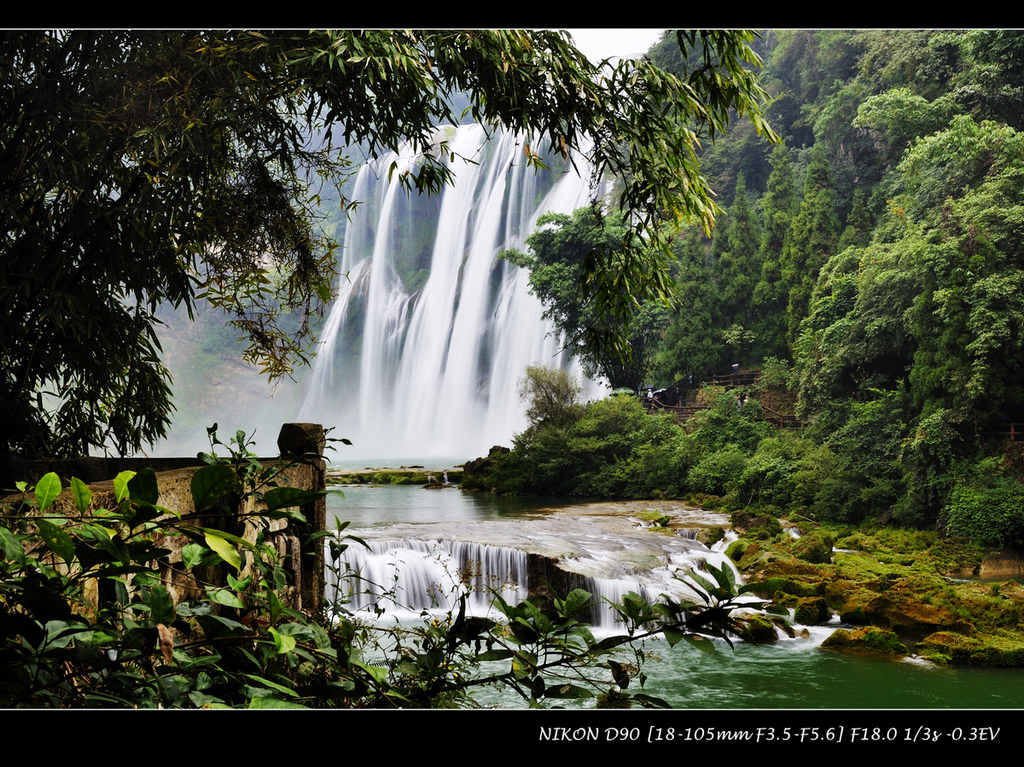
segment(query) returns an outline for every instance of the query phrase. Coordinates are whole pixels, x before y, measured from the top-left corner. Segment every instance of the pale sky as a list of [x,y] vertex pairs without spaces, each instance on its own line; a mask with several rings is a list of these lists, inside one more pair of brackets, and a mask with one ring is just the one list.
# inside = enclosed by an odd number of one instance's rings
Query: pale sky
[[601,28],[587,28],[585,29],[568,29],[578,49],[595,63],[606,57],[615,56],[626,58],[634,58],[643,55],[653,43],[660,39],[664,29],[633,28],[623,29]]

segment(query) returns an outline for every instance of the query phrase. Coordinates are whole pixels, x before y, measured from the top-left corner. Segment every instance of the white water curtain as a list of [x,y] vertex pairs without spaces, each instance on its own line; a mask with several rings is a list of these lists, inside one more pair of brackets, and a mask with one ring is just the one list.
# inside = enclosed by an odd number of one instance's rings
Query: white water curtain
[[[449,130],[454,183],[442,192],[430,259],[429,275],[421,287],[408,288],[395,265],[407,262],[416,236],[396,237],[402,215],[430,203],[407,198],[397,179],[417,161],[409,152],[385,157],[360,170],[353,196],[363,202],[349,223],[342,256],[342,272],[348,274],[328,318],[298,418],[336,426],[338,434],[354,442],[335,460],[412,458],[465,460],[485,453],[492,444],[506,444],[527,425],[518,386],[529,364],[565,368],[583,384],[586,396],[597,397],[602,386],[584,378],[578,364],[561,353],[561,340],[543,317],[540,302],[528,292],[528,272],[497,258],[504,248],[521,248],[543,212],[569,213],[589,202],[587,167],[577,158],[582,177],[570,167],[553,179],[540,176],[526,164],[520,137],[498,133],[489,138],[480,125],[467,125]],[[389,181],[388,167],[395,161],[397,166]]]

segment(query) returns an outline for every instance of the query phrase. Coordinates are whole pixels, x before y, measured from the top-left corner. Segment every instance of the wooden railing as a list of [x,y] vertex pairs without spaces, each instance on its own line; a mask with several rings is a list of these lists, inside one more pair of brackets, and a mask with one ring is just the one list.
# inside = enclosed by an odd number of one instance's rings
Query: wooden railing
[[729,388],[737,386],[746,386],[753,385],[760,378],[760,373],[753,372],[749,373],[733,373],[713,376],[709,379],[702,381],[699,386],[713,385],[722,386]]
[[[664,412],[673,414],[681,424],[701,410],[708,409],[709,405],[697,403],[688,403],[680,405],[670,405],[663,402],[656,396],[641,398],[648,412]],[[759,379],[760,373],[750,372],[748,373],[734,373],[719,375],[700,381],[693,387],[698,389],[708,385],[723,386],[727,389],[740,386],[751,386]],[[781,413],[771,408],[761,404],[762,418],[780,428],[794,428],[803,425],[796,416]],[[1017,424],[1019,434],[1024,438],[1024,424]],[[669,388],[677,388],[686,382],[681,381]]]
[[995,436],[1000,436],[1011,442],[1024,441],[1024,422],[1011,422],[1007,424],[1007,428],[998,430],[991,433]]

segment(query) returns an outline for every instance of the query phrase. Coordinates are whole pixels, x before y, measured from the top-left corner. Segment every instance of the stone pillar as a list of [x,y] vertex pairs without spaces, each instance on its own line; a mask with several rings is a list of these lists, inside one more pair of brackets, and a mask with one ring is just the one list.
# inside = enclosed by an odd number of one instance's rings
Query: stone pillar
[[[308,524],[296,524],[296,533],[300,542],[301,562],[301,583],[298,584],[303,608],[315,613],[321,609],[325,585],[324,539],[320,537],[310,543],[310,536],[326,530],[326,498],[322,496],[314,502],[299,507]],[[322,459],[327,440],[322,425],[306,423],[284,423],[278,436],[278,445],[282,459],[294,461],[308,465],[312,473],[312,480],[307,489],[317,491],[326,490],[326,462]]]

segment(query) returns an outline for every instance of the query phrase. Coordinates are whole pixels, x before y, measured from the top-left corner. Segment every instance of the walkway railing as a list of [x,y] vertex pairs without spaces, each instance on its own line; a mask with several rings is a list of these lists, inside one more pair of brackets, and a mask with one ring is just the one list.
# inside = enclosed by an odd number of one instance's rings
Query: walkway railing
[[[673,414],[681,424],[701,410],[707,410],[709,405],[698,403],[687,403],[680,405],[670,405],[661,401],[657,396],[641,398],[648,412],[660,411]],[[742,386],[751,386],[761,377],[759,372],[721,374],[701,381],[694,388],[698,389],[708,385],[723,386],[727,389]],[[796,416],[781,413],[771,408],[761,404],[762,418],[780,428],[794,428],[803,425]],[[1017,424],[1019,434],[1024,438],[1024,424]],[[684,382],[681,381],[669,388],[675,388]]]

